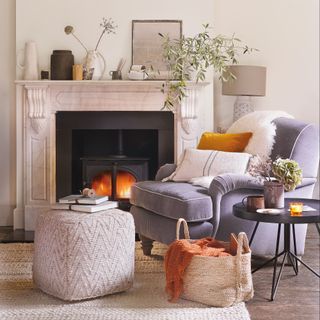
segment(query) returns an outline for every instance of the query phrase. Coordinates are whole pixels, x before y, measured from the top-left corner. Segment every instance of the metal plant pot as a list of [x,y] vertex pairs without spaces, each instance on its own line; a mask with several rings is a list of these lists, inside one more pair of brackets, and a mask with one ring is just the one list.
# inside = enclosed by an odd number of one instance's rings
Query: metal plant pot
[[283,184],[278,181],[265,181],[264,184],[264,192],[265,204],[265,208],[284,208],[284,188]]

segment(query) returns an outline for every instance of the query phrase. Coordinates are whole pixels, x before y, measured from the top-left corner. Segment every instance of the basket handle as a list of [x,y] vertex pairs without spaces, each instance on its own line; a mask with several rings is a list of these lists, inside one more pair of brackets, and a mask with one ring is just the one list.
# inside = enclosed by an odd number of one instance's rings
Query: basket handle
[[241,256],[242,252],[243,248],[245,252],[249,252],[250,251],[249,242],[247,236],[245,232],[240,232],[238,235],[238,241],[237,256]]
[[176,229],[176,240],[179,240],[180,238],[180,231],[181,223],[183,223],[184,233],[184,238],[189,240],[190,238],[189,230],[186,220],[182,218],[179,218],[177,222]]
[[239,303],[242,290],[242,282],[241,284],[242,274],[241,257],[243,248],[246,253],[250,252],[249,242],[247,236],[245,232],[240,232],[238,235],[238,243],[236,261],[236,278],[237,286],[236,301],[234,301]]

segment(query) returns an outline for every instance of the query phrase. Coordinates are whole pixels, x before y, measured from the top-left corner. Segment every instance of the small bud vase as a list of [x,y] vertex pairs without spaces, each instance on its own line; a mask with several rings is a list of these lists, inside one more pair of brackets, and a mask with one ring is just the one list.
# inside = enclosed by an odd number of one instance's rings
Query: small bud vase
[[106,64],[105,60],[101,53],[95,50],[89,50],[84,60],[84,69],[86,70],[88,75],[90,74],[90,76],[86,77],[84,77],[84,80],[100,80],[102,79],[105,72]]

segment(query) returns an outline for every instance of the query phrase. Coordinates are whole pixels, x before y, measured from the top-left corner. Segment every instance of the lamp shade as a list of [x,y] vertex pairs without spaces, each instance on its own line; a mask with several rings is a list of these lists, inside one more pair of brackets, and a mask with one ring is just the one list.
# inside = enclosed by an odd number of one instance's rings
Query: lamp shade
[[260,66],[236,65],[229,66],[229,70],[237,79],[231,79],[227,82],[223,82],[222,87],[222,95],[245,96],[265,96],[266,88],[266,67]]

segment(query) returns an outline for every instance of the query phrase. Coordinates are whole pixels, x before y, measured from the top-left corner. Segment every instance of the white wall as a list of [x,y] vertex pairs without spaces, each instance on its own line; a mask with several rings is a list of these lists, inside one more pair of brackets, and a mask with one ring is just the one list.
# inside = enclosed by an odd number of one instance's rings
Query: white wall
[[[17,0],[17,49],[22,48],[26,40],[33,40],[37,42],[40,59],[40,65],[42,69],[49,69],[50,57],[53,49],[72,49],[76,62],[82,62],[86,52],[72,36],[65,35],[64,30],[65,25],[72,25],[75,29],[75,33],[89,49],[93,49],[101,32],[100,23],[103,17],[111,17],[118,26],[115,34],[106,35],[102,41],[99,50],[106,59],[107,71],[115,69],[121,57],[125,57],[127,61],[125,69],[129,69],[131,62],[131,21],[135,19],[183,19],[183,32],[188,35],[193,35],[202,29],[202,24],[207,22],[213,24],[213,0],[201,0],[197,2],[180,0],[152,0],[138,0],[134,1],[122,0],[85,0],[50,0]],[[207,10],[200,10],[199,3]],[[18,69],[18,77],[20,73]]]
[[[235,32],[238,37],[251,47],[258,48],[259,52],[244,56],[240,60],[240,64],[263,65],[267,67],[267,89],[266,96],[254,98],[256,110],[279,109],[286,111],[298,119],[319,123],[319,0],[270,0],[266,1],[248,0],[214,0],[214,24],[216,33],[230,33]],[[221,82],[215,81],[215,120],[216,126],[227,127],[232,121],[233,105],[236,97],[221,96]]]
[[15,1],[11,0],[0,0],[0,28],[1,32],[0,51],[0,127],[0,175],[1,179],[0,188],[0,225],[12,225],[12,212],[15,202],[15,117],[15,96],[14,92],[15,66]]

